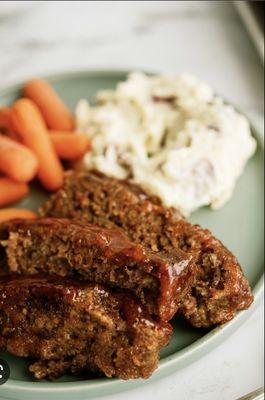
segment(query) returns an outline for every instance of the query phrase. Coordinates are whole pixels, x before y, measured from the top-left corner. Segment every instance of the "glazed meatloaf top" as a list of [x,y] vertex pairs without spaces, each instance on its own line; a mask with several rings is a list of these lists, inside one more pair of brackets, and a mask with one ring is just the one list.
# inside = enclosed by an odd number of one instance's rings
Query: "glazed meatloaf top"
[[125,379],[142,377],[147,379],[156,367],[160,349],[168,343],[173,329],[168,323],[156,322],[147,316],[137,301],[129,295],[121,292],[116,294],[104,286],[96,284],[91,284],[71,279],[54,276],[45,277],[39,275],[28,277],[0,277],[0,348],[20,357],[31,357],[33,361],[29,368],[37,379],[48,378],[53,379],[67,372],[78,373],[82,372],[91,373],[104,373],[107,377],[115,376]]
[[181,312],[194,327],[207,327],[226,322],[235,316],[236,311],[249,307],[253,300],[249,285],[235,257],[226,247],[207,230],[186,221],[175,208],[165,208],[157,198],[150,197],[135,185],[94,172],[80,171],[68,171],[65,176],[65,183],[63,188],[53,195],[49,199],[40,211],[41,215],[60,217],[76,218],[105,227],[121,227],[133,241],[143,244],[154,251],[170,252],[180,249],[193,256],[196,261],[197,269],[196,281],[189,295],[185,297],[182,303]]
[[0,247],[3,254],[2,261],[2,268],[7,268],[12,272],[27,274],[43,273],[58,274],[64,276],[78,276],[90,281],[107,284],[113,287],[131,290],[145,306],[150,313],[158,316],[165,321],[169,320],[175,313],[182,299],[190,290],[195,278],[195,264],[192,260],[192,256],[180,250],[174,251],[174,255],[156,253],[141,245],[133,243],[120,229],[108,229],[93,225],[67,219],[45,218],[40,218],[35,220],[14,220],[0,225]]

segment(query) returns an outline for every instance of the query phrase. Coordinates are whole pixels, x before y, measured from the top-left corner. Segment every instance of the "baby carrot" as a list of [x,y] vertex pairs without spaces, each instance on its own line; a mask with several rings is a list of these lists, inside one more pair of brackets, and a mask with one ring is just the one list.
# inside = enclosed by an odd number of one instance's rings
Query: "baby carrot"
[[13,129],[11,121],[11,109],[7,107],[4,107],[0,108],[0,133],[7,135],[10,137],[15,138],[15,134],[13,131]]
[[72,160],[77,159],[83,156],[90,148],[90,142],[88,138],[85,134],[79,133],[74,133],[72,134],[55,131],[50,131],[50,136],[54,147],[57,154],[59,158]]
[[33,79],[27,83],[24,89],[24,95],[32,100],[39,108],[48,127],[48,128],[53,129],[65,131],[72,131],[74,128],[74,119],[72,114],[63,102],[55,91],[46,81],[39,79]]
[[9,178],[4,177],[0,177],[0,207],[4,206],[8,204],[13,203],[19,200],[27,195],[29,191],[28,185],[24,183],[17,182]]
[[19,139],[16,133],[12,124],[11,113],[12,113],[11,108],[6,107],[2,107],[1,109],[0,107],[0,133],[6,135],[11,138],[17,141],[19,141]]
[[2,107],[1,109],[0,107],[0,131],[9,130],[10,130],[10,118],[9,120],[10,114],[10,109],[6,107]]
[[28,182],[33,179],[37,172],[38,166],[38,161],[34,153],[29,149],[25,146],[6,136],[0,134],[0,171],[9,177],[20,182]]
[[20,219],[33,219],[37,218],[37,215],[33,212],[29,210],[25,209],[5,208],[7,209],[0,209],[0,223],[10,220],[19,218]]
[[51,139],[46,129],[45,124],[40,112],[35,104],[29,99],[22,98],[14,103],[12,109],[12,122],[23,143],[33,151],[37,157],[39,162],[39,167],[37,175],[43,185],[47,190],[54,191],[60,188],[63,184],[63,169],[61,164],[52,144]]

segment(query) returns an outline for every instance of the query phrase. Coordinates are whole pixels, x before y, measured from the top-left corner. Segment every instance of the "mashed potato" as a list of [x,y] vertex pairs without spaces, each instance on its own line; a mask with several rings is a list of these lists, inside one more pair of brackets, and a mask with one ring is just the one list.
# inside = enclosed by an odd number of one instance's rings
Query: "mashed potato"
[[181,75],[173,77],[160,75],[150,77],[142,73],[132,73],[125,82],[120,83],[115,90],[102,91],[98,93],[96,106],[89,105],[86,100],[81,100],[77,107],[76,114],[78,130],[86,132],[92,142],[93,149],[84,158],[87,169],[96,169],[106,174],[119,178],[128,178],[137,183],[149,193],[159,196],[165,205],[174,206],[187,215],[202,206],[209,205],[213,208],[218,208],[225,204],[232,194],[237,179],[240,175],[247,161],[255,152],[256,142],[251,135],[249,123],[245,117],[237,112],[232,106],[225,104],[221,98],[216,96],[210,87],[190,75]]

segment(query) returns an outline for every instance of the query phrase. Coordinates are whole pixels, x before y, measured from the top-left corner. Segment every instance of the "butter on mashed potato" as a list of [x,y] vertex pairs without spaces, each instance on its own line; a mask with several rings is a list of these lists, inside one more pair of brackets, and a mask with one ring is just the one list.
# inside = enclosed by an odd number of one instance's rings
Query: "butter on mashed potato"
[[92,151],[86,154],[84,161],[87,169],[96,169],[106,174],[119,178],[127,178],[137,183],[149,193],[159,196],[165,205],[179,208],[186,216],[203,205],[209,205],[213,208],[218,208],[225,204],[232,194],[237,179],[240,175],[247,161],[255,153],[256,143],[251,134],[248,120],[214,93],[209,86],[190,75],[167,76],[163,75],[149,76],[142,73],[131,73],[126,81],[118,84],[116,90],[101,90],[96,97],[96,105],[92,106],[85,100],[81,100],[77,106],[76,115],[78,130],[86,132],[92,142]]

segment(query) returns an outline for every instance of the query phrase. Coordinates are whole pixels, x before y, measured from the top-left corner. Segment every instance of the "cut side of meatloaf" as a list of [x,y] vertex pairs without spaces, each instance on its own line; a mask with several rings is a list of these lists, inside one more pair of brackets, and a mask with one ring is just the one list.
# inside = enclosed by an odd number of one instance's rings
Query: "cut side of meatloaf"
[[197,225],[193,225],[183,218],[179,212],[173,208],[164,207],[156,197],[150,197],[137,186],[128,182],[111,178],[95,172],[77,171],[67,171],[64,187],[56,193],[52,195],[40,211],[41,216],[77,218],[104,227],[120,227],[135,243],[141,243],[154,251],[171,252],[181,249],[195,258],[198,271],[195,283],[190,293],[182,302],[181,311],[184,316],[193,326],[206,328],[229,321],[235,316],[236,311],[248,308],[253,300],[250,288],[238,262],[231,252],[207,230]]
[[206,328],[227,322],[235,316],[236,311],[247,309],[253,303],[253,296],[249,285],[235,256],[217,239],[213,236],[209,230],[203,229],[197,225],[193,225],[183,220],[172,226],[174,229],[167,232],[168,238],[172,238],[172,244],[177,246],[183,250],[193,254],[197,265],[198,270],[195,284],[189,294],[185,298],[179,311],[193,326],[200,328]]
[[68,372],[75,373],[102,373],[109,377],[115,376],[122,379],[139,378],[148,378],[157,367],[159,352],[163,346],[167,345],[173,329],[168,323],[156,322],[146,315],[139,304],[130,295],[122,293],[115,293],[101,285],[81,282],[72,279],[55,276],[45,277],[37,275],[30,277],[0,277],[0,348],[20,357],[29,357],[34,360],[29,369],[37,379],[49,378],[53,379]]
[[104,283],[119,289],[129,289],[141,302],[150,314],[157,316],[162,320],[167,321],[175,314],[181,302],[191,289],[195,279],[195,264],[192,260],[192,256],[180,250],[174,252],[174,257],[153,252],[139,244],[134,244],[120,229],[107,229],[97,226],[67,219],[47,218],[40,218],[35,220],[15,220],[0,224],[0,250],[3,254],[2,261],[2,269],[21,274],[45,273],[81,277],[91,282]]

